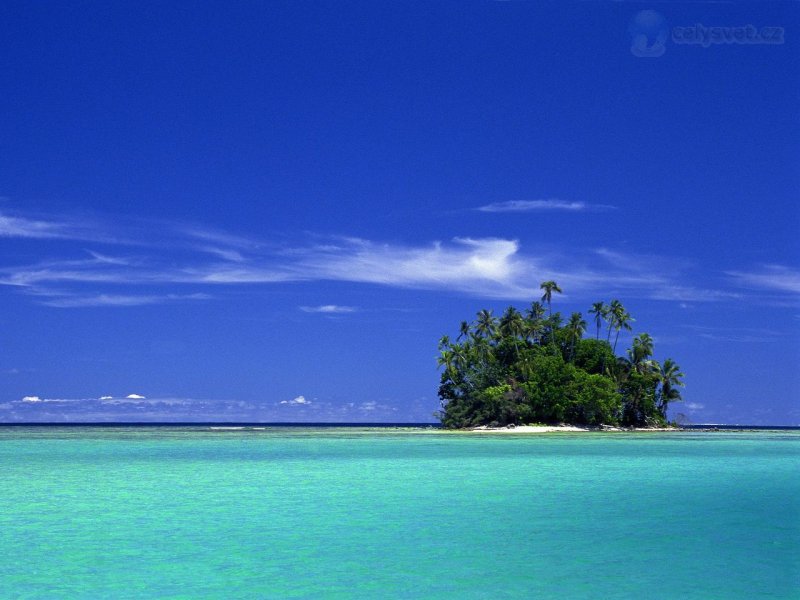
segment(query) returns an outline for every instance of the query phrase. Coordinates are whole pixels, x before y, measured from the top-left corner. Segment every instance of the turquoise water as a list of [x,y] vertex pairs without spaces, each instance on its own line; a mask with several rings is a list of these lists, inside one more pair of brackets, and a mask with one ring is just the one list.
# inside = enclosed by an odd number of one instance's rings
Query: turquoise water
[[633,598],[800,598],[800,433],[769,433],[690,433],[495,435],[328,429],[211,430],[207,428],[0,428],[0,598]]

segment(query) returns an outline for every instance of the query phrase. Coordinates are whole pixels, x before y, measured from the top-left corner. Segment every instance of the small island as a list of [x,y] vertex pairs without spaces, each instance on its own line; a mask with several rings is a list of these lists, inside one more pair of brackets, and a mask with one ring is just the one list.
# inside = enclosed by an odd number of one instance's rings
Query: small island
[[617,356],[616,351],[621,330],[632,331],[634,320],[619,300],[594,303],[589,311],[596,335],[584,339],[588,324],[581,312],[574,312],[565,323],[560,313],[551,311],[553,294],[563,292],[555,281],[541,282],[542,297],[523,313],[510,305],[498,319],[490,310],[481,310],[473,323],[462,321],[456,342],[445,336],[440,339],[438,363],[442,370],[439,394],[442,409],[436,414],[445,428],[456,429],[534,424],[566,424],[570,426],[658,428],[668,426],[667,409],[670,403],[680,400],[684,374],[670,357],[660,363],[653,358],[654,346],[652,337],[646,333],[637,334],[623,356]]

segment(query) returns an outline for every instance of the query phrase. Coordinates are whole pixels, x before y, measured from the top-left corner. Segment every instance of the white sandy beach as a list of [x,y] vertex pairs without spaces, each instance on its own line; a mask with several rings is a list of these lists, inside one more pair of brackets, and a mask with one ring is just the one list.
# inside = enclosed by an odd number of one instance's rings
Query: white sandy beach
[[490,428],[486,426],[482,426],[467,430],[471,432],[484,433],[511,434],[525,434],[548,433],[571,432],[602,432],[606,431],[610,432],[615,431],[619,432],[626,431],[641,431],[645,432],[660,431],[679,431],[679,429],[673,428],[635,428],[631,429],[614,427],[608,426],[600,428],[595,428],[581,427],[569,425],[523,425],[514,427],[506,427]]

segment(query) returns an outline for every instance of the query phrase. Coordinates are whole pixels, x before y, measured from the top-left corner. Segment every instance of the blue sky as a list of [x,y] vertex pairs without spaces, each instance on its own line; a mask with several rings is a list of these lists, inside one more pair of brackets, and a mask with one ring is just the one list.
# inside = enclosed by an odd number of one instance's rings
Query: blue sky
[[[0,16],[0,421],[86,420],[429,421],[437,406],[436,341],[482,308],[524,307],[539,296],[538,282],[555,278],[565,290],[553,306],[565,313],[618,297],[656,342],[656,358],[674,357],[686,373],[685,402],[675,408],[695,422],[800,424],[800,232],[799,6],[795,3],[635,3],[421,2],[399,3],[55,3],[3,2]],[[686,28],[725,28],[704,43],[685,43]],[[731,36],[750,24],[760,37],[746,42]]]

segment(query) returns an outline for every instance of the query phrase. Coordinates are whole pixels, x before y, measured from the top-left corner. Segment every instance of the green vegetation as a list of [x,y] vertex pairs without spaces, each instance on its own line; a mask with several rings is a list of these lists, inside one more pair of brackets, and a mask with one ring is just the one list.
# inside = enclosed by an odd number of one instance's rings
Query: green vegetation
[[[653,340],[646,332],[637,335],[623,357],[615,355],[621,330],[631,331],[634,320],[619,300],[594,303],[589,311],[596,330],[595,338],[583,338],[588,325],[581,313],[573,313],[565,323],[560,313],[552,311],[552,295],[562,291],[553,280],[540,285],[543,292],[541,302],[533,302],[524,315],[513,307],[508,307],[498,320],[490,310],[481,310],[472,324],[462,321],[458,338],[454,343],[445,335],[440,341],[438,362],[442,370],[439,392],[442,409],[437,415],[446,428],[459,428],[486,425],[541,423],[565,423],[587,425],[656,426],[667,424],[667,405],[679,400],[683,374],[672,358],[660,363],[653,359]],[[605,324],[605,339],[600,338]]]

